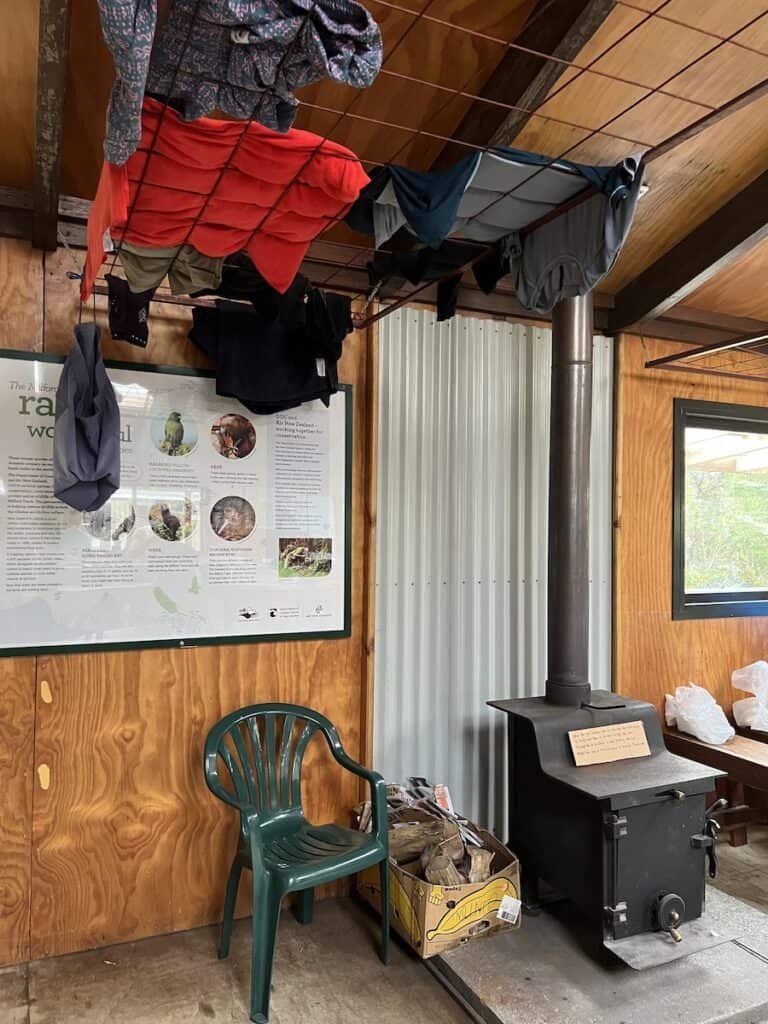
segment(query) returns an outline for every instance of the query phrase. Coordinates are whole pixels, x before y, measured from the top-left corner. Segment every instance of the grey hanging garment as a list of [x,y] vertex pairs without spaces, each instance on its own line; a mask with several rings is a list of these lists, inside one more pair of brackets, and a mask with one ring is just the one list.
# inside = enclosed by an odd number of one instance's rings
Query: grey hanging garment
[[640,192],[644,167],[633,158],[629,158],[621,164],[622,178],[611,193],[598,193],[537,228],[522,239],[522,252],[517,265],[516,290],[518,301],[527,309],[547,314],[561,299],[584,295],[593,290],[614,265],[630,229]]
[[93,511],[101,508],[120,485],[120,414],[115,394],[106,372],[100,350],[100,329],[94,322],[75,325],[75,342],[63,366],[56,397],[55,428],[53,451],[54,496],[79,511]]

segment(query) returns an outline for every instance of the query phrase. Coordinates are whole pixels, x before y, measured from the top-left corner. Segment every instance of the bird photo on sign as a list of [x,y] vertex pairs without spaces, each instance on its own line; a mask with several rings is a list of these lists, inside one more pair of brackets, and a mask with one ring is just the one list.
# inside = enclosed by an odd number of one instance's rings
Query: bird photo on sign
[[198,524],[198,515],[193,502],[187,496],[182,500],[156,501],[149,509],[148,518],[152,531],[162,540],[170,542],[183,541],[194,532]]
[[211,426],[211,443],[214,449],[218,454],[227,459],[240,459],[245,458],[253,452],[256,444],[256,431],[250,420],[242,415],[233,413],[227,413],[218,418]]
[[196,422],[190,416],[177,410],[170,410],[153,418],[150,431],[153,442],[158,451],[167,456],[186,456],[196,448],[198,439],[198,430]]

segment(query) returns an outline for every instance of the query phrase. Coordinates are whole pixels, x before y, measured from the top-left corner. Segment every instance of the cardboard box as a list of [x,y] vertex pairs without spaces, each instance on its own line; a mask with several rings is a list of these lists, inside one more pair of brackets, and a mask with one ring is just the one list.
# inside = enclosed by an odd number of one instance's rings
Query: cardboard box
[[[486,844],[496,855],[492,864],[494,872],[488,881],[448,887],[430,884],[390,860],[390,918],[392,926],[422,958],[428,958],[446,951],[477,936],[520,927],[521,914],[514,925],[505,923],[496,916],[504,895],[520,899],[519,864],[514,855],[488,832],[472,825]],[[358,874],[357,887],[362,897],[381,913],[381,896],[378,866]]]

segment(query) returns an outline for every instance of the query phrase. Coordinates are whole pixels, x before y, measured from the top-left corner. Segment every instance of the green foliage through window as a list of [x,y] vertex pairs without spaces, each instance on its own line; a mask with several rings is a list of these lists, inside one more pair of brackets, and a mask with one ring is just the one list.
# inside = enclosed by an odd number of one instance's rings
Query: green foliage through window
[[692,593],[768,590],[768,434],[685,427],[685,500],[684,511],[685,533],[685,592]]

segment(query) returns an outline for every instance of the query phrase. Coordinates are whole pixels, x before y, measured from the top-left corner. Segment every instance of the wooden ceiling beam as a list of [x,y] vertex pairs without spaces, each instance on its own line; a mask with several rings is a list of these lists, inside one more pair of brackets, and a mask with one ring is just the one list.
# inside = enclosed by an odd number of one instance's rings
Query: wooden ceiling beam
[[[569,65],[561,62],[573,60],[602,24],[615,6],[615,0],[539,0],[521,33],[515,40],[517,44],[560,59],[551,60],[517,50],[508,50],[484,86],[482,96],[491,102],[476,99],[453,133],[455,139],[475,145],[510,145],[533,115],[524,111],[536,111]],[[434,162],[432,169],[437,170],[452,166],[468,154],[465,146],[448,143]],[[495,103],[515,105],[525,110],[508,110]]]
[[611,334],[628,329],[631,325],[659,317],[681,302],[699,287],[768,236],[768,172],[767,170],[655,262],[616,295],[614,310],[609,320]]
[[37,99],[33,193],[32,242],[36,247],[49,251],[55,250],[57,243],[57,230],[64,101],[65,97],[71,9],[71,0],[40,0],[37,82]]

